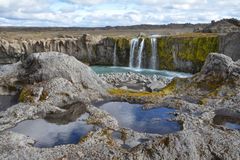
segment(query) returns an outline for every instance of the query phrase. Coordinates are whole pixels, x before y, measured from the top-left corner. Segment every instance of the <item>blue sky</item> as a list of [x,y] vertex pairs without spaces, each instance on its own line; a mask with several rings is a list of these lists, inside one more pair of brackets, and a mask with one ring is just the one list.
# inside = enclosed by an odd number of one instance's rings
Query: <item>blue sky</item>
[[240,0],[164,0],[87,0],[0,0],[0,25],[3,26],[73,26],[86,27],[127,25],[146,24],[156,24],[179,23],[202,23],[209,22],[212,20],[218,20],[224,18],[231,18],[231,17],[240,19]]

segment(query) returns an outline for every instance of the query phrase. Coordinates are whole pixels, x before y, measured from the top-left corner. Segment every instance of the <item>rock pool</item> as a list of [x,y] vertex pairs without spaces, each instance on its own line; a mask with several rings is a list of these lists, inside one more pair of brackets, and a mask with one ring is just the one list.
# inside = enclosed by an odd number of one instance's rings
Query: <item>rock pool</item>
[[5,111],[5,110],[13,105],[17,104],[18,102],[18,95],[0,95],[0,111]]
[[125,102],[108,102],[100,105],[99,108],[105,110],[117,119],[120,127],[125,128],[130,128],[138,132],[146,133],[165,134],[166,134],[178,131],[182,129],[182,127],[179,123],[175,121],[170,121],[175,117],[173,113],[177,110],[173,109],[167,108],[164,107],[151,109],[143,109],[141,104],[132,104]]
[[240,131],[240,113],[238,112],[233,112],[227,109],[223,109],[215,111],[215,115],[216,114],[214,118],[213,119],[213,123],[217,125],[221,125],[229,129],[235,129]]
[[[96,128],[92,125],[90,125],[86,123],[86,119],[88,118],[89,114],[85,112],[86,113],[81,113],[86,109],[75,109],[77,104],[73,104],[68,111],[64,112],[65,114],[61,113],[49,115],[46,116],[45,119],[27,120],[23,121],[19,123],[14,128],[8,129],[11,131],[26,135],[30,137],[36,141],[37,142],[33,145],[36,147],[43,148],[49,147],[53,147],[58,145],[69,144],[77,144],[83,136],[87,135],[88,132],[93,130]],[[78,118],[75,117],[78,116]]]

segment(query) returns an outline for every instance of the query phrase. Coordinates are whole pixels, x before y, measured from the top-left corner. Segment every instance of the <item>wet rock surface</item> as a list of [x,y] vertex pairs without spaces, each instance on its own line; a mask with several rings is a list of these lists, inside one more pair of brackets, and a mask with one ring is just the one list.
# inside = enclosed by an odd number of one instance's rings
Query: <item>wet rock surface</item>
[[[27,98],[22,102],[10,107],[5,111],[0,112],[0,159],[68,159],[72,160],[79,159],[142,159],[146,160],[155,159],[179,159],[183,160],[188,159],[240,159],[240,132],[236,129],[231,129],[214,123],[214,118],[217,114],[216,110],[223,109],[227,109],[235,113],[239,113],[240,95],[240,74],[239,61],[235,62],[226,56],[218,54],[210,54],[202,70],[191,78],[183,79],[176,78],[165,87],[156,93],[138,92],[131,91],[125,90],[124,94],[125,100],[129,100],[129,95],[137,102],[139,101],[144,102],[144,108],[150,109],[156,107],[165,107],[177,109],[174,114],[175,120],[182,123],[182,130],[175,133],[162,135],[158,134],[140,133],[128,128],[121,128],[117,119],[112,116],[107,112],[92,105],[90,102],[102,99],[102,89],[105,88],[106,97],[110,96],[106,91],[108,89],[97,75],[94,74],[89,78],[94,84],[96,79],[102,82],[97,85],[102,88],[84,88],[78,80],[82,80],[80,76],[75,75],[77,73],[84,75],[75,68],[61,67],[59,77],[52,74],[52,76],[44,76],[33,84],[27,84],[31,94],[24,94]],[[12,127],[16,126],[19,122],[30,119],[41,119],[46,117],[50,114],[65,119],[62,112],[72,117],[81,113],[70,108],[80,108],[87,112],[90,116],[85,120],[88,124],[98,126],[96,130],[91,131],[76,144],[72,144],[56,146],[52,148],[40,148],[34,147],[34,139],[18,133],[6,130]],[[19,79],[15,75],[23,75],[28,69],[23,67],[19,64],[16,68],[22,68],[18,70],[11,68],[11,71],[0,68],[0,79],[14,78],[14,85]],[[33,66],[37,71],[27,75],[35,78],[46,73],[52,73],[50,69]],[[50,59],[40,58],[41,64],[49,64],[43,61]],[[81,102],[83,105],[73,105],[77,102]],[[110,95],[118,99],[120,95],[113,95]],[[70,74],[69,70],[74,70],[73,75]],[[1,85],[6,85],[3,81],[1,81]],[[68,118],[70,122],[75,119]],[[192,103],[196,101],[200,103]],[[57,54],[57,57],[62,55]]]

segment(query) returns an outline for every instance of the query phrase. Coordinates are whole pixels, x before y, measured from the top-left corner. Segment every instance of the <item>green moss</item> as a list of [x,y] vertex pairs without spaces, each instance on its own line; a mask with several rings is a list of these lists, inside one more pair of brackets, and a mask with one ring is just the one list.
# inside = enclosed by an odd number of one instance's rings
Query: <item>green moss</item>
[[130,46],[130,40],[128,38],[122,37],[117,37],[116,39],[115,37],[116,47],[117,53],[116,51],[118,61],[118,65],[127,66],[129,62],[129,58]]
[[7,87],[8,91],[9,91],[13,92],[18,90],[16,86],[12,85],[8,85]]
[[22,103],[29,102],[33,103],[34,101],[33,92],[31,88],[29,87],[24,87],[21,92],[19,96],[19,102],[24,102]]
[[148,59],[150,58],[152,54],[152,50],[151,39],[149,38],[145,38],[144,47],[145,52],[147,56],[147,60]]
[[174,63],[174,59],[173,55],[175,54],[177,60],[180,60],[186,62],[191,62],[193,66],[194,70],[193,72],[195,72],[199,71],[204,63],[205,60],[209,53],[218,51],[219,39],[218,35],[212,34],[211,35],[205,34],[194,34],[187,36],[186,35],[182,36],[176,36],[162,37],[158,38],[158,49],[159,61],[160,69],[176,70],[176,67]]
[[79,143],[83,143],[87,141],[87,140],[93,136],[93,132],[89,132],[86,136],[84,136],[81,138]]
[[120,37],[116,39],[117,47],[117,52],[120,53],[125,52],[125,50],[130,50],[130,43],[129,39],[121,37]]
[[169,37],[160,37],[162,38],[158,38],[157,43],[157,47],[159,59],[159,65],[160,69],[164,69],[173,70],[175,69],[174,66],[172,50],[173,40]]
[[138,101],[138,102],[142,100],[143,100],[150,103],[153,102],[154,102],[160,98],[161,97],[163,97],[167,95],[173,94],[176,90],[176,86],[177,80],[173,80],[172,82],[165,87],[160,91],[158,92],[135,91],[120,89],[116,89],[118,88],[108,90],[108,92],[112,95],[123,98],[124,99]]
[[41,95],[39,100],[41,101],[45,101],[47,99],[48,95],[48,94],[44,89]]
[[185,61],[191,61],[191,62],[196,64],[197,65],[203,65],[204,62],[209,53],[218,51],[218,37],[191,37],[193,38],[180,39],[175,40],[178,41],[182,41],[182,43],[180,42],[180,44],[181,44],[177,54],[177,57]]

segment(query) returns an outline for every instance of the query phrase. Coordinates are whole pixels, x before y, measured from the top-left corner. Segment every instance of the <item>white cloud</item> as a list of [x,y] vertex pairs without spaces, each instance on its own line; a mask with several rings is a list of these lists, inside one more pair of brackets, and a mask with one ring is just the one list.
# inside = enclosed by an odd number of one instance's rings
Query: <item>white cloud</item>
[[240,1],[222,0],[201,0],[203,1],[195,0],[168,0],[170,1],[162,0],[134,0],[130,1],[124,0],[120,1],[114,0],[0,0],[0,25],[13,25],[56,26],[87,26],[91,27],[95,26],[124,25],[147,24],[152,24],[175,23],[175,22],[182,23],[190,22],[195,23],[204,22],[209,22],[214,19],[218,20],[222,18],[231,17],[240,18]]
[[88,5],[92,5],[102,3],[107,1],[105,0],[69,0],[70,2],[79,4]]

